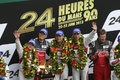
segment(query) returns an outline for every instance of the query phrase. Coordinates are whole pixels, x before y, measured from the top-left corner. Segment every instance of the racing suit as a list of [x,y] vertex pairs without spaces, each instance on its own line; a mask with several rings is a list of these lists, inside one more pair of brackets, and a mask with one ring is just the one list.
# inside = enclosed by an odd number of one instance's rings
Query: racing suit
[[[48,41],[44,40],[43,42],[39,42],[39,40],[37,39],[35,40],[36,44],[36,48],[39,52],[40,50],[40,53],[38,53],[38,59],[39,61],[37,62],[40,62],[40,56],[39,56],[41,52],[45,52],[46,61],[48,58],[49,60],[49,56],[50,44]],[[37,80],[37,77],[35,75],[34,80]]]
[[97,40],[91,43],[90,42],[89,48],[90,46],[90,52],[89,57],[92,61],[93,60],[94,65],[93,70],[94,76],[94,80],[110,80],[110,76],[111,72],[110,65],[109,63],[110,59],[111,56],[109,55],[112,55],[114,53],[112,49],[111,50],[112,46],[112,42],[111,42],[107,40],[104,42],[100,42],[97,38]]
[[[114,51],[115,49],[114,53],[115,52],[112,56],[111,54],[112,57],[110,59],[110,64],[113,66],[120,65],[120,56],[119,58],[115,58],[116,55],[114,55],[118,53],[119,55],[119,50],[117,53],[116,51],[117,49],[120,50],[119,47],[116,47],[120,45],[120,44],[119,44],[115,47]],[[115,71],[113,71],[112,78],[111,80],[120,80],[120,78],[117,77]]]
[[16,42],[16,46],[19,57],[21,63],[20,63],[19,76],[19,80],[33,80],[34,78],[34,77],[29,79],[25,78],[22,71],[23,71],[23,59],[22,61],[23,57],[23,48],[19,39],[15,39],[17,40],[14,42]]
[[[73,66],[72,69],[73,80],[80,80],[80,77],[81,79],[82,80],[88,80],[88,70],[89,66],[88,68],[88,63],[87,61],[86,65],[83,70],[77,71],[79,70],[76,70]],[[93,30],[88,36],[83,39],[83,41],[85,48],[87,48],[89,43],[91,42],[94,37],[94,36],[96,33],[97,32]],[[74,49],[74,50],[77,55],[78,50],[76,49]],[[87,57],[87,54],[86,55]],[[81,74],[81,77],[80,76]]]
[[[65,66],[63,70],[62,74],[55,74],[54,80],[66,80],[68,77],[68,67],[67,63],[64,63],[64,67]],[[57,52],[57,56],[61,56],[62,53],[60,52],[61,48],[58,48]],[[58,59],[58,64],[62,62],[61,59]]]
[[45,51],[47,54],[46,55],[46,59],[49,59],[49,55],[50,47],[50,43],[48,41],[44,40],[43,42],[39,42],[39,40],[37,39],[35,40],[36,44],[36,48],[39,50]]

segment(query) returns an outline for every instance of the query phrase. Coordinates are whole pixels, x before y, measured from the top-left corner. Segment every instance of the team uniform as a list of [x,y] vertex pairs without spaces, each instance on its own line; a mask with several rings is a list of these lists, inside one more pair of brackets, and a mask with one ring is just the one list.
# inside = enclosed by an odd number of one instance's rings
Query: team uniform
[[[90,68],[88,67],[88,61],[86,62],[86,66],[83,68],[83,70],[78,70],[73,67],[72,67],[72,75],[73,75],[73,80],[80,80],[81,79],[81,80],[88,80],[88,68]],[[83,38],[83,43],[84,44],[83,46],[86,53],[85,55],[87,56],[87,48],[89,43],[89,44],[92,40],[94,38],[94,36],[96,34],[96,31],[93,30],[87,37]],[[74,52],[75,52],[75,54],[78,54],[78,52],[79,50],[76,48],[76,46],[74,46]],[[73,33],[79,33],[80,34],[80,30],[76,29],[73,30]],[[75,59],[79,62],[78,58]],[[79,43],[75,45],[78,45]],[[80,46],[82,46],[80,45]],[[73,42],[74,43],[74,42]],[[80,42],[81,43],[81,42]]]
[[[16,42],[16,46],[19,57],[20,62],[19,75],[19,80],[34,80],[34,77],[30,78],[25,78],[23,74],[23,48],[19,39],[18,39],[14,42]],[[32,55],[32,53],[29,54]],[[38,70],[39,72],[39,69]]]
[[[47,60],[49,59],[49,47],[50,45],[48,41],[44,40],[43,42],[39,42],[38,40],[35,40],[36,44],[36,48],[38,51],[38,64],[39,66],[41,61],[40,57],[42,54],[43,53],[46,55],[43,55],[45,60]],[[35,76],[34,80],[37,80],[37,77]],[[45,62],[46,62],[47,61],[45,61]]]
[[[114,52],[114,56],[113,54],[110,60],[110,64],[114,67],[113,73],[111,79],[112,80],[120,80],[120,71],[116,68],[120,68],[120,44],[119,44],[115,47]],[[120,43],[120,36],[118,36],[118,40]]]
[[[104,42],[100,42],[97,38],[97,40],[91,43],[90,46],[90,52],[89,56],[91,60],[93,60],[94,65],[93,70],[94,76],[94,80],[110,80],[111,70],[109,60],[110,62],[110,59],[114,53],[112,49],[112,42],[111,42],[107,40]],[[104,56],[107,54],[111,55],[109,56]]]
[[46,55],[46,59],[49,59],[49,56],[50,44],[48,41],[44,40],[43,42],[39,42],[38,40],[39,39],[35,40],[36,44],[36,49],[43,51],[45,51]]
[[[113,66],[114,65],[115,66],[120,64],[120,59],[114,59],[114,55],[112,56],[113,58],[111,58],[111,65]],[[120,80],[120,78],[117,77],[115,72],[114,70],[111,76],[111,80]]]
[[[45,62],[44,60],[44,64],[50,57],[49,58],[50,47],[50,43],[46,40],[45,39],[41,42],[40,43],[39,39],[35,39],[36,46],[35,46],[38,51],[38,64],[40,67],[41,63],[41,55],[43,60],[44,57]],[[48,35],[48,31],[44,28],[43,27],[40,31],[40,34],[42,32],[46,35]],[[34,80],[37,80],[37,77],[35,76]],[[41,69],[42,69],[42,68],[41,67]]]
[[[66,62],[64,65],[64,68],[62,74],[55,74],[54,80],[63,80],[68,78],[68,66]],[[58,48],[57,55],[58,56],[62,56],[60,55],[63,54],[58,51],[62,49]],[[62,63],[61,62],[60,58],[58,61],[58,64]]]
[[50,57],[52,61],[52,71],[55,75],[54,80],[66,80],[68,77],[68,64],[67,66],[68,58],[68,48],[66,47],[68,47],[67,43],[67,39],[68,38],[64,37],[64,35],[63,31],[60,30],[56,31],[56,37],[58,38],[59,35],[59,38],[63,38],[61,43],[59,45],[57,39],[53,39],[51,42],[50,48],[51,54],[50,53],[51,57]]

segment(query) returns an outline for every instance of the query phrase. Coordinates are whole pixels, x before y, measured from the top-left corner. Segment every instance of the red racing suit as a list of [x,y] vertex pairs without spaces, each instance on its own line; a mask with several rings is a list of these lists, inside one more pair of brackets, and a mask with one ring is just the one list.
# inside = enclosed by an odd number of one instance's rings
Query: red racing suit
[[89,57],[92,61],[93,60],[94,65],[93,70],[94,76],[94,80],[110,80],[111,71],[109,62],[110,54],[112,54],[111,51],[112,53],[111,49],[112,51],[111,45],[112,47],[112,42],[111,42],[107,40],[104,42],[99,42],[99,40],[95,40],[97,41],[93,42],[89,45],[90,47],[90,52]]

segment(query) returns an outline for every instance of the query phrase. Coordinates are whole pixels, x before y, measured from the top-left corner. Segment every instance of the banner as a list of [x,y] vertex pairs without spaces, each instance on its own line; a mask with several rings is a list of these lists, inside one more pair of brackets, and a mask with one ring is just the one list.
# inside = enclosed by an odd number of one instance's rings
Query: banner
[[[21,34],[20,39],[22,44],[26,43],[29,39],[37,37],[40,29],[44,27],[48,29],[49,33],[47,40],[48,39],[54,38],[56,30],[63,30],[65,34],[66,37],[71,37],[73,28],[75,28],[77,27],[81,29],[82,35],[83,33],[85,37],[92,30],[91,25],[92,21],[96,21],[98,26],[98,30],[102,28],[106,30],[108,32],[107,35],[107,39],[113,42],[113,47],[117,44],[117,40],[116,39],[119,34],[120,28],[120,5],[119,7],[120,0],[110,1],[112,0],[69,0],[60,1],[58,0],[30,0],[28,1],[23,1],[11,3],[6,3],[0,4],[0,51],[4,52],[3,53],[3,56],[5,60],[5,62],[9,65],[11,73],[10,74],[10,80],[16,80],[16,77],[18,77],[18,68],[20,68],[15,66],[17,65],[18,67],[19,59],[16,49],[15,43],[15,39],[13,34],[14,30],[19,30],[19,31]],[[92,62],[91,61],[89,66],[90,68],[90,74],[92,74]],[[97,34],[96,37],[92,40],[96,40],[97,38]],[[16,69],[11,69],[14,67]]]

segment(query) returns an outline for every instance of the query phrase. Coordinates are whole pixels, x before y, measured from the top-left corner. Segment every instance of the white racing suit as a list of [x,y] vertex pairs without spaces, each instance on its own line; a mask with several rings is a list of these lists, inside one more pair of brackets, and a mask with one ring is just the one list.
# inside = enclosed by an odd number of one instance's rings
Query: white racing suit
[[[112,66],[116,66],[116,65],[120,64],[120,59],[118,58],[116,59],[114,58],[115,54],[115,52],[112,56],[111,54],[110,63]],[[115,72],[114,70],[111,76],[111,80],[120,80],[120,78],[117,77],[115,73]],[[120,45],[119,43],[118,45]]]
[[[120,64],[120,60],[116,59],[112,59],[110,62],[111,65],[115,65]],[[112,79],[110,80],[120,80],[120,78],[117,77],[114,71],[113,72],[113,73],[111,77]],[[115,55],[111,56],[114,57],[114,56]]]
[[[55,74],[54,80],[63,80],[68,78],[68,67],[67,63],[66,63],[64,68],[62,74]],[[57,52],[57,56],[61,56],[61,54],[58,50]],[[61,59],[58,59],[58,63],[61,63]]]
[[[83,70],[77,71],[73,66],[72,69],[73,80],[81,80],[79,79],[84,80],[88,80],[88,70],[89,66],[87,61],[85,68]],[[86,38],[85,36],[83,43],[84,41],[84,45],[87,49],[89,43],[91,42],[94,37],[96,33],[97,32],[93,30]],[[77,53],[77,50],[74,51]],[[87,57],[87,54],[86,55]]]
[[113,73],[112,78],[112,80],[120,80],[116,75],[114,71]]
[[34,80],[34,77],[30,79],[25,78],[22,72],[23,72],[23,61],[22,61],[23,55],[23,48],[19,39],[18,39],[14,42],[16,42],[16,46],[19,57],[19,58],[22,62],[20,63],[19,74],[19,80]]
[[55,74],[54,80],[63,80],[68,78],[68,66],[69,65],[65,64],[65,67],[61,75],[57,74]]

